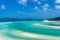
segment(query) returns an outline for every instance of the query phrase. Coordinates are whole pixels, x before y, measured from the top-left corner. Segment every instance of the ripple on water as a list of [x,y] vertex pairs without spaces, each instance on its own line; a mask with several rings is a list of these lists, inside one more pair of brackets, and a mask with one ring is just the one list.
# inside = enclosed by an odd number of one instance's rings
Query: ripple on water
[[[60,26],[59,28],[60,24],[59,26],[60,23],[58,22],[51,22],[37,21],[20,21],[18,22],[6,23],[7,24],[2,23],[5,27],[6,25],[7,30],[3,33],[5,36],[6,40],[8,39],[6,38],[9,38],[13,40],[17,39],[20,40],[20,39],[23,40],[21,39],[25,40],[23,39],[28,40],[29,39],[33,40],[37,39],[35,40],[60,40]],[[1,25],[1,27],[2,27],[2,26]]]

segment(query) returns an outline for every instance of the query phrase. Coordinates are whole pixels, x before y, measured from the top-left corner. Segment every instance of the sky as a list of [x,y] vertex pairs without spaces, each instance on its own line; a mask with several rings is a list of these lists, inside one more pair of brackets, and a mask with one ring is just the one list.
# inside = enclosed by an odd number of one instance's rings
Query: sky
[[23,19],[28,18],[39,19],[43,19],[52,18],[59,17],[60,15],[60,0],[0,0],[0,18],[19,18]]

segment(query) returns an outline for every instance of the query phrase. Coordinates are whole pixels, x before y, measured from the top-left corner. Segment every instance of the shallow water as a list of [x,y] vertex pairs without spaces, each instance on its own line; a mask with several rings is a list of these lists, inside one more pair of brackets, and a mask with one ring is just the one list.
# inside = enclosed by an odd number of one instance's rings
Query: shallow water
[[49,22],[41,21],[17,21],[13,22],[0,22],[0,40],[60,40],[60,22],[54,21],[56,22],[51,21],[53,22],[49,21],[51,22],[47,21]]

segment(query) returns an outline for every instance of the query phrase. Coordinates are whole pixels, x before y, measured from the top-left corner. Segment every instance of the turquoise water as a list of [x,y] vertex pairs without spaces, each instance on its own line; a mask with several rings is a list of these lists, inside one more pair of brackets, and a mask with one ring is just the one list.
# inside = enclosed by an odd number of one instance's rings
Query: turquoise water
[[0,35],[1,35],[0,39],[3,40],[60,40],[60,21],[53,21],[55,22],[51,21],[46,21],[48,22],[42,21],[17,21],[13,22],[0,22]]

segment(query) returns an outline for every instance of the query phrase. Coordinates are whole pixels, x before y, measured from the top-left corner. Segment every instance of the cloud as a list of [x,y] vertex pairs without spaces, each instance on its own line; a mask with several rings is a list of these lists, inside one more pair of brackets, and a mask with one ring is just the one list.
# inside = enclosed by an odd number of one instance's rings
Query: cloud
[[20,11],[17,11],[17,13],[20,13]]
[[34,9],[37,10],[38,8],[36,5]]
[[55,2],[60,4],[60,0],[55,0],[57,1]]
[[46,5],[42,5],[44,6],[42,7],[44,12],[48,10],[49,5],[48,4],[44,4]]
[[55,8],[56,9],[60,9],[60,5],[56,5]]
[[38,4],[41,4],[40,0],[39,2],[38,0]]
[[49,4],[46,4],[42,6],[44,7],[42,8],[49,7]]
[[17,0],[18,3],[24,5],[26,4],[27,0]]
[[5,9],[5,5],[1,5],[1,9],[4,10]]
[[43,8],[43,10],[44,12],[48,10],[48,8]]

